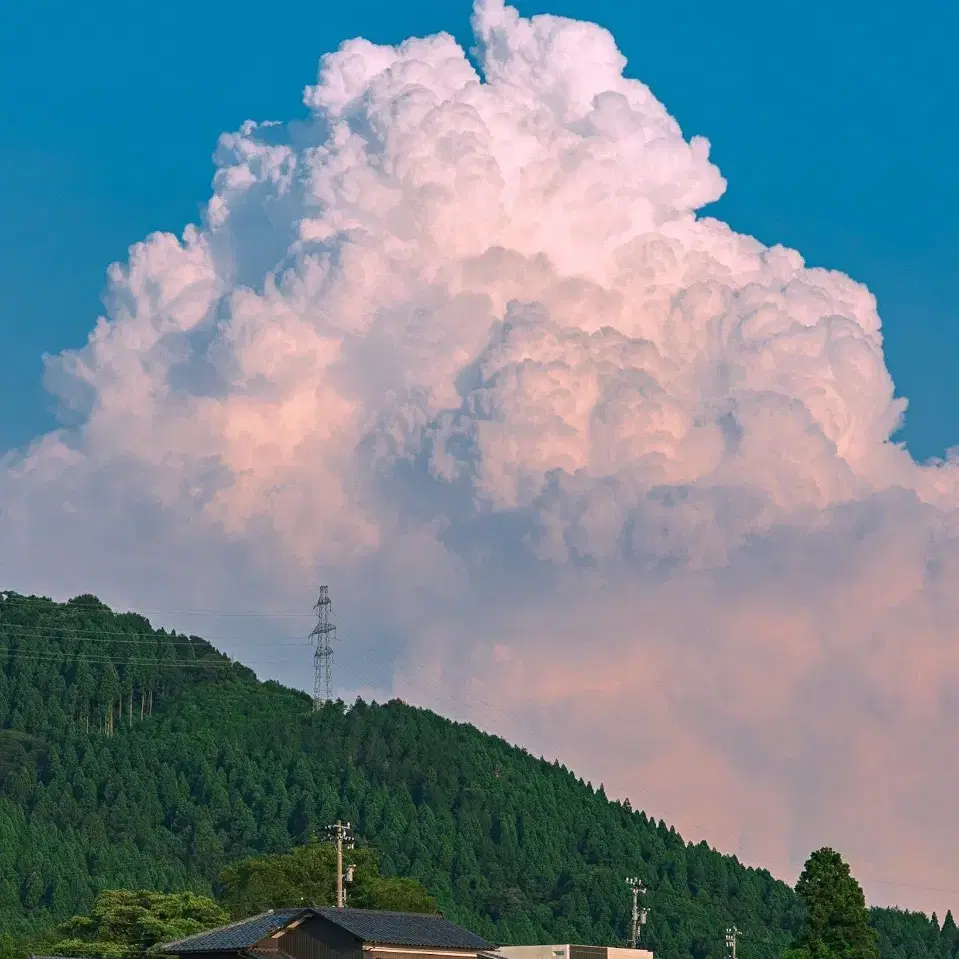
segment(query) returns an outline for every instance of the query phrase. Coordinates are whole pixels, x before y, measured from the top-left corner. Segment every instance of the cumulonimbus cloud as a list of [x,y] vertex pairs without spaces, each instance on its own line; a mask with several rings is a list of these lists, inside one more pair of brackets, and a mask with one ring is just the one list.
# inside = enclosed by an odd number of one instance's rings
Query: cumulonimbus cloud
[[798,252],[764,245],[699,212],[726,188],[703,138],[688,139],[646,86],[623,76],[625,62],[609,33],[595,25],[546,16],[523,19],[499,0],[477,0],[473,18],[481,75],[449,35],[384,47],[355,39],[323,59],[300,122],[248,124],[219,141],[213,193],[200,226],[149,237],[109,272],[105,311],[84,348],[50,360],[47,379],[73,424],[5,457],[0,470],[0,527],[8,586],[169,602],[289,604],[321,567],[392,669],[397,692],[444,708],[443,688],[474,718],[564,759],[611,791],[788,877],[812,847],[829,841],[848,853],[874,899],[942,907],[943,894],[880,882],[959,888],[959,843],[950,827],[959,716],[956,577],[959,555],[957,464],[919,465],[891,438],[904,411],[884,362],[877,304],[868,290],[841,273],[806,268]]

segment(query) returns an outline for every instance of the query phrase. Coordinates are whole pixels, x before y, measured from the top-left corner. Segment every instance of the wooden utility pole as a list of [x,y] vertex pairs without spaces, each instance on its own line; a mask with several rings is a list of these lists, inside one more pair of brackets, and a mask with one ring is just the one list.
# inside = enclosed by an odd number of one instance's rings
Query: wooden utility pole
[[349,849],[354,848],[354,840],[352,835],[350,822],[344,823],[337,821],[334,825],[327,827],[327,831],[336,844],[337,861],[336,872],[336,908],[344,908],[346,900],[345,894],[343,860],[343,852],[344,846]]
[[337,825],[337,840],[336,844],[337,850],[337,897],[336,902],[337,908],[342,908],[344,904],[343,873],[343,856],[342,825],[338,820]]
[[632,925],[631,948],[637,949],[640,939],[640,930],[642,925],[646,923],[647,910],[644,908],[640,910],[638,902],[638,898],[640,894],[645,895],[647,890],[641,881],[637,878],[633,877],[628,877],[625,882],[631,887],[633,900],[632,917]]
[[737,940],[739,932],[735,925],[726,929],[726,944],[730,951],[730,959],[737,959]]

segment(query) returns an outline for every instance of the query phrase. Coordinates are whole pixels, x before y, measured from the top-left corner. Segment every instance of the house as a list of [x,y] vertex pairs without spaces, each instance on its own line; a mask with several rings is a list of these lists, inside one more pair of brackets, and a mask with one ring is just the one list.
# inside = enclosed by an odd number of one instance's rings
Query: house
[[653,959],[653,953],[649,950],[603,946],[568,944],[553,945],[503,946],[496,950],[496,955],[502,959]]
[[478,959],[495,948],[494,944],[440,916],[348,908],[299,907],[273,910],[238,922],[163,945],[159,952],[184,959]]

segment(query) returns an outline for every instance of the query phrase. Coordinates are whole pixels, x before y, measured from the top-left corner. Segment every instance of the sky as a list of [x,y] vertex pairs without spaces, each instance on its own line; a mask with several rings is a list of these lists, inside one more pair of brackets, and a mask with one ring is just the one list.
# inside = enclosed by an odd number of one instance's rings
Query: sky
[[[954,374],[955,310],[951,284],[959,243],[959,225],[952,213],[959,199],[953,161],[959,135],[947,119],[959,93],[959,77],[948,67],[959,10],[946,0],[924,0],[903,12],[901,5],[850,0],[838,5],[821,0],[778,7],[752,0],[731,5],[561,0],[551,5],[519,3],[520,11],[590,18],[611,30],[629,61],[627,73],[641,77],[666,104],[685,130],[706,134],[731,186],[714,213],[754,237],[795,247],[812,263],[831,265],[865,283],[880,299],[889,368],[910,409],[902,435],[917,457],[940,456],[956,442],[959,380]],[[22,444],[55,422],[53,405],[42,386],[42,354],[82,344],[99,310],[107,264],[124,257],[128,246],[157,228],[177,231],[194,219],[208,192],[216,137],[244,120],[294,116],[319,56],[353,35],[384,43],[443,30],[468,38],[468,4],[415,0],[400,5],[369,0],[339,5],[285,3],[283,18],[265,22],[261,5],[244,2],[195,4],[174,0],[157,9],[133,11],[116,0],[102,0],[96,19],[63,0],[39,0],[0,11],[0,171],[4,184],[0,269],[5,347],[0,359],[0,448]],[[164,134],[174,131],[178,149],[164,147]]]
[[[957,744],[954,570],[959,562],[959,466],[921,463],[955,445],[950,272],[958,246],[949,112],[959,83],[947,69],[948,5],[792,8],[557,3],[517,10],[593,21],[526,20],[488,0],[471,23],[467,4],[288,5],[270,21],[259,7],[169,4],[142,19],[117,5],[92,23],[67,4],[36,4],[1,14],[2,109],[4,348],[0,361],[0,578],[8,588],[66,597],[82,591],[201,632],[266,675],[305,686],[299,642],[314,587],[329,581],[345,642],[340,665],[352,691],[400,695],[494,730],[565,763],[683,830],[792,879],[809,850],[827,842],[847,853],[871,900],[945,910],[959,890],[959,839],[950,833],[956,776],[940,762]],[[367,38],[326,61],[317,84],[318,58],[355,35]],[[444,29],[455,36],[384,49]]]

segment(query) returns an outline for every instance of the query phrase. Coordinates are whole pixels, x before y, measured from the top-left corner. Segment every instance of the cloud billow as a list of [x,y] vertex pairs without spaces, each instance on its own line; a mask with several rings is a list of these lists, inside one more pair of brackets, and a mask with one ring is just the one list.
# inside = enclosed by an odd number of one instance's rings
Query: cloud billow
[[[355,39],[322,59],[303,122],[248,124],[219,141],[212,198],[199,227],[149,237],[108,273],[107,308],[84,348],[48,361],[48,383],[76,422],[1,461],[0,523],[8,585],[55,592],[95,590],[137,602],[292,604],[321,569],[340,588],[352,632],[381,637],[395,669],[372,680],[444,710],[437,688],[455,689],[465,714],[563,759],[634,803],[788,875],[815,844],[838,844],[865,875],[941,887],[959,887],[950,811],[955,776],[946,768],[956,740],[957,472],[954,462],[919,465],[891,438],[905,412],[884,362],[877,304],[868,290],[841,273],[807,268],[796,251],[763,245],[698,212],[726,188],[703,138],[688,139],[646,86],[623,76],[625,61],[604,29],[547,15],[526,20],[497,0],[478,0],[473,18],[481,76],[449,35],[384,47]],[[865,881],[874,898],[928,904],[935,894]]]

